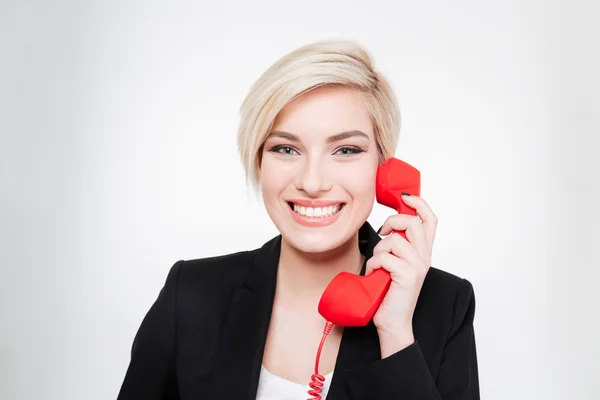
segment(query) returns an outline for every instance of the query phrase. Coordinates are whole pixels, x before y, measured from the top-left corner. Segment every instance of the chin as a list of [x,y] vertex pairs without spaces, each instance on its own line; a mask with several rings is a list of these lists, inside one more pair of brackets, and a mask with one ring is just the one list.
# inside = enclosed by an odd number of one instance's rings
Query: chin
[[349,239],[342,237],[342,232],[336,235],[321,233],[292,232],[284,238],[295,248],[300,251],[306,253],[325,253],[334,250],[339,247]]

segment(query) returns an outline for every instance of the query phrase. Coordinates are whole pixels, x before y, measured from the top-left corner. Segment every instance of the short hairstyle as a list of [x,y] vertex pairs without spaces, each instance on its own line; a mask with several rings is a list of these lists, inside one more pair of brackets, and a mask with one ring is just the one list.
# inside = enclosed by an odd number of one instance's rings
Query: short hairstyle
[[315,88],[326,85],[343,87],[359,91],[364,94],[365,103],[371,116],[380,163],[394,156],[399,137],[400,125],[400,112],[396,97],[389,82],[374,67],[371,55],[361,46],[355,42],[346,40],[327,40],[314,42],[303,46],[283,56],[265,71],[252,86],[241,106],[237,143],[246,178],[246,184],[250,181],[256,194],[259,184],[263,145],[279,112],[293,99]]

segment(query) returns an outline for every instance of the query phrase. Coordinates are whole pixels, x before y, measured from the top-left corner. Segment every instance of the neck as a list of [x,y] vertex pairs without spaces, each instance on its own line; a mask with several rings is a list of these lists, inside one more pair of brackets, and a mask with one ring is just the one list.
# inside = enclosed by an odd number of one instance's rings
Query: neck
[[295,248],[282,237],[277,283],[279,289],[288,296],[307,298],[319,298],[333,277],[341,272],[359,273],[363,263],[364,257],[360,252],[358,244],[358,231],[350,240],[338,248],[322,253],[306,253]]

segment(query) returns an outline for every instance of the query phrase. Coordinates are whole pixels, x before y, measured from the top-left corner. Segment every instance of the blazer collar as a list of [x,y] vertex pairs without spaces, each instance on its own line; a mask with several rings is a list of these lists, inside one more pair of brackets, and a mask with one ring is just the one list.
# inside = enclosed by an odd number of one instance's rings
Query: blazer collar
[[[245,399],[255,399],[267,334],[269,326],[275,293],[277,273],[282,237],[278,235],[266,243],[256,252],[240,287],[234,291],[224,322],[220,344],[218,367],[214,374],[215,388],[226,384],[228,398]],[[372,362],[381,358],[379,341],[376,329],[372,322],[364,327],[348,327],[344,329],[328,398],[334,400],[343,390],[343,374],[352,367]],[[359,248],[365,259],[359,275],[364,275],[366,270],[366,261],[372,257],[374,247],[381,239],[367,221],[359,228]],[[231,376],[236,376],[236,384],[232,385],[227,379]]]

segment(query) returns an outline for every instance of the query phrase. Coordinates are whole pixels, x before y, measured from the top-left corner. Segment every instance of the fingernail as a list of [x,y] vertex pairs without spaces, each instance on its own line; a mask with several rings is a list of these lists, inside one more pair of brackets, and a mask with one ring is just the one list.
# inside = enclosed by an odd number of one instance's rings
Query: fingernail
[[411,196],[411,194],[405,192],[401,192],[402,195],[407,196]]

